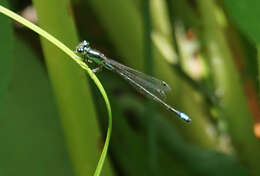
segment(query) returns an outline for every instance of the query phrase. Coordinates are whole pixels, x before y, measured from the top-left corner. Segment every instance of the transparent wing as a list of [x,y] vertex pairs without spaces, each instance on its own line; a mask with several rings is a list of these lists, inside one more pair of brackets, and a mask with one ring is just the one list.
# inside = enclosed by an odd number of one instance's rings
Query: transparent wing
[[[131,82],[132,81],[141,86],[146,90],[150,92],[159,98],[165,100],[166,98],[165,90],[166,91],[170,91],[171,89],[169,85],[163,81],[150,76],[138,71],[126,66],[119,63],[113,60],[109,59],[105,59],[104,62],[111,65],[116,68],[115,70],[116,72],[120,72],[123,74],[119,74],[123,77],[129,77],[131,80],[130,83],[142,93],[146,95],[143,91],[140,91],[140,88]],[[129,81],[129,80],[125,78],[125,79]]]
[[138,71],[132,69],[117,62],[113,60],[105,58],[104,62],[110,66],[112,66],[114,71],[116,72],[127,81],[135,88],[141,93],[149,98],[150,98],[158,102],[169,110],[177,115],[178,117],[187,122],[189,122],[192,120],[186,114],[179,111],[175,109],[163,101],[162,99],[166,97],[164,90],[165,91],[169,91],[170,89],[169,85],[162,81],[144,74]]
[[[117,68],[113,70],[116,72],[126,80],[135,88],[141,93],[149,98],[150,98],[158,102],[164,106],[169,110],[176,114],[178,114],[176,115],[186,121],[188,121],[190,120],[185,118],[187,117],[184,115],[181,115],[181,112],[178,111],[166,103],[157,96],[150,91],[142,85],[140,84],[130,77],[129,76],[128,72],[124,70],[122,70],[116,67],[118,65],[112,65]],[[182,117],[184,116],[184,118]]]

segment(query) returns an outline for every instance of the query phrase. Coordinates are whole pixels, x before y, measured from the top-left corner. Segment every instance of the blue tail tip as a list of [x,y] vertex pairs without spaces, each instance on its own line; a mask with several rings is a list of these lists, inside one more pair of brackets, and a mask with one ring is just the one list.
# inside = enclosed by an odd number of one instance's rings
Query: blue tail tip
[[180,112],[179,114],[180,118],[187,122],[191,122],[191,120],[189,116],[184,113]]

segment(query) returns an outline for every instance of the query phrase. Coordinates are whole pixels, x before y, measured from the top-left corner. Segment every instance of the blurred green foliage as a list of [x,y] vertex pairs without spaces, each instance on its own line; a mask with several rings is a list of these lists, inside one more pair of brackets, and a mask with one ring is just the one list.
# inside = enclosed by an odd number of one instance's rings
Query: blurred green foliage
[[237,26],[239,30],[240,30],[251,40],[256,43],[260,43],[260,35],[259,33],[260,29],[260,25],[258,22],[260,14],[259,8],[260,4],[260,2],[255,0],[251,0],[247,1],[240,0],[238,1],[234,0],[224,1],[225,0],[221,1],[226,8],[226,12]]
[[58,117],[55,102],[54,104],[53,94],[50,88],[50,84],[42,63],[38,59],[26,42],[16,39],[15,41],[16,51],[14,55],[13,69],[11,82],[8,87],[9,87],[8,91],[4,100],[4,109],[0,113],[2,126],[0,130],[2,142],[0,147],[1,159],[1,174],[6,175],[72,175],[71,163],[68,156]]
[[[5,59],[1,59],[0,62],[0,87],[0,109],[1,111],[4,106],[4,104],[3,102],[6,95],[7,93],[9,83],[10,85],[12,71],[13,59],[13,51],[12,53],[13,47],[13,32],[10,19],[8,19],[2,15],[0,17],[0,22],[1,26],[0,30],[1,34],[1,41],[6,44],[4,44],[0,49],[0,53],[1,52],[3,57],[5,57]],[[6,5],[7,7],[7,2],[5,1],[3,1],[3,5]]]
[[[259,78],[258,72],[260,31],[258,19],[260,7],[258,1],[250,1],[180,0],[115,0],[99,1],[95,0],[49,1],[13,1],[2,0],[0,4],[17,12],[23,12],[28,5],[34,5],[38,14],[38,24],[73,49],[78,39],[90,41],[92,47],[101,51],[109,57],[141,71],[146,71],[158,78],[166,81],[174,89],[169,94],[167,102],[190,115],[193,121],[189,124],[182,122],[158,104],[150,101],[133,90],[131,86],[115,74],[105,70],[98,75],[110,98],[113,116],[113,130],[108,162],[100,175],[170,175],[212,175],[216,176],[235,175],[260,175],[259,164],[260,159],[259,140],[255,136],[253,128],[259,121],[259,102],[258,98]],[[107,111],[100,93],[78,66],[45,41],[41,41],[29,30],[12,22],[1,14],[0,19],[1,50],[0,71],[0,131],[2,142],[0,146],[1,159],[0,174],[8,176],[23,175],[73,175],[77,176],[92,175],[99,157],[107,127]],[[91,63],[89,67],[96,67]]]

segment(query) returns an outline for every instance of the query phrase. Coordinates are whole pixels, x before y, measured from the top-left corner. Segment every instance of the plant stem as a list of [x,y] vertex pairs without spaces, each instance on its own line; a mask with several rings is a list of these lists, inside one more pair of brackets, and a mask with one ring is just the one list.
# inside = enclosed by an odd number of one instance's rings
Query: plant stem
[[[100,133],[98,129],[98,124],[96,119],[96,115],[88,85],[84,76],[84,72],[79,69],[70,59],[64,59],[66,56],[45,40],[41,40],[49,74],[52,82],[61,119],[66,139],[67,139],[68,149],[77,175],[81,176],[86,175],[92,175],[95,169],[99,155],[99,149],[96,147],[99,142]],[[71,47],[74,48],[78,42],[75,26],[72,16],[73,16],[70,7],[69,1],[57,1],[47,0],[43,1],[39,0],[33,0],[36,9],[39,21],[39,25],[61,39]],[[110,169],[106,168],[103,172],[107,175],[111,175]],[[99,169],[96,170],[101,170],[100,165],[98,165]]]
[[260,159],[259,147],[259,142],[256,138],[253,133],[252,115],[249,111],[243,89],[239,79],[239,75],[236,69],[227,43],[222,29],[216,20],[215,7],[216,6],[215,1],[211,0],[199,0],[198,3],[201,14],[204,30],[203,34],[207,43],[206,47],[208,55],[211,57],[210,63],[211,61],[213,75],[216,85],[217,90],[221,93],[221,102],[227,116],[226,120],[233,143],[241,160],[247,164],[251,172],[255,175],[260,175],[259,161]]
[[[182,76],[179,76],[180,70],[181,66],[178,66],[180,61],[181,57],[177,57],[175,48],[173,40],[174,40],[172,26],[170,22],[170,19],[165,0],[153,0],[153,8],[152,10],[154,31],[156,31],[156,35],[159,36],[155,42],[164,41],[175,54],[175,58],[172,58],[173,54],[165,55],[167,57],[172,56],[166,59],[161,56],[157,55],[158,60],[156,65],[158,69],[155,71],[162,72],[166,72],[168,69],[170,73],[163,75],[167,82],[172,83],[172,88],[174,93],[180,96],[173,99],[178,99],[178,103],[180,110],[190,115],[194,119],[190,125],[189,123],[189,129],[180,124],[180,128],[184,128],[182,133],[190,142],[195,143],[206,148],[215,148],[216,142],[214,138],[206,132],[207,126],[208,126],[207,115],[201,107],[201,102],[197,100],[195,92],[193,89]],[[167,81],[167,76],[171,75],[169,79]],[[177,79],[172,75],[177,75],[178,77]],[[162,63],[167,61],[164,66]],[[170,66],[170,60],[174,60],[172,61]]]
[[[260,44],[257,44],[257,48],[258,58],[258,74],[259,74],[260,74]],[[258,81],[260,85],[260,83],[259,79],[260,79],[259,75],[258,76]],[[260,89],[260,86],[259,87]],[[259,92],[260,92],[260,91],[259,90]],[[260,96],[260,95],[259,94],[259,96]]]

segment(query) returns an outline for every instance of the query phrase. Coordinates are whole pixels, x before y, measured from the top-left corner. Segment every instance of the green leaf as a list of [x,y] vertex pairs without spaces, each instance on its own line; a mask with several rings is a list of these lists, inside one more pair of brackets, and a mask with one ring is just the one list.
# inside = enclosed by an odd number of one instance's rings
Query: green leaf
[[0,111],[1,122],[0,135],[1,141],[0,150],[1,160],[0,158],[1,171],[1,175],[10,176],[18,176],[22,175],[33,176],[35,175],[40,176],[52,175],[61,176],[69,176],[73,175],[71,166],[65,146],[64,138],[61,130],[59,118],[53,98],[52,92],[46,72],[31,50],[23,43],[16,41],[16,48],[14,64],[14,72],[12,76],[10,88],[5,100],[5,107],[3,111]]
[[[12,68],[13,64],[13,33],[11,23],[11,21],[3,16],[0,16],[0,25],[1,23],[0,31],[0,35],[2,46],[1,44],[0,51],[1,55],[0,64],[0,111],[3,107],[3,101],[8,89],[9,84],[11,79]],[[5,0],[3,2],[3,4],[7,4]]]
[[228,14],[234,21],[237,25],[240,30],[252,41],[259,43],[260,41],[260,25],[259,21],[260,13],[259,6],[260,8],[260,1],[256,0],[222,0],[222,2],[226,8],[226,11]]
[[[78,175],[84,175],[92,171],[90,168],[96,158],[91,157],[99,153],[96,145],[91,145],[92,151],[90,149],[89,143],[96,143],[98,139],[97,131],[98,131],[96,122],[94,109],[91,101],[87,95],[89,93],[87,85],[82,78],[82,74],[75,65],[69,64],[68,60],[62,62],[61,59],[59,63],[51,66],[60,66],[54,68],[52,78],[55,77],[53,82],[56,86],[56,97],[60,106],[62,116],[64,120],[65,131],[67,135],[68,143],[71,155],[73,159]],[[63,43],[39,27],[13,12],[0,5],[0,12],[9,17],[24,25],[43,37],[60,49],[84,69],[86,70],[91,78],[97,86],[104,99],[108,113],[108,128],[105,143],[99,160],[94,175],[100,175],[106,156],[112,129],[112,114],[110,105],[104,88],[95,75],[81,59],[70,49]],[[89,114],[92,117],[87,120],[94,120],[87,124],[85,120]],[[77,127],[81,125],[91,125],[88,127]],[[50,45],[45,45],[45,49],[49,48],[52,49]],[[56,5],[52,6],[52,12],[54,7],[56,11]],[[72,29],[74,36],[75,38],[75,29]],[[51,52],[44,52],[49,54],[54,51],[53,49]],[[66,7],[66,4],[62,4],[62,7]],[[47,61],[58,61],[53,59]],[[62,8],[63,12],[65,10],[67,8]],[[90,130],[90,132],[83,131],[85,130]],[[88,106],[88,110],[84,108]],[[90,139],[95,141],[94,142],[90,141]],[[62,71],[66,68],[65,72]],[[108,167],[104,167],[106,168],[111,169]],[[70,21],[71,26],[72,21]]]

